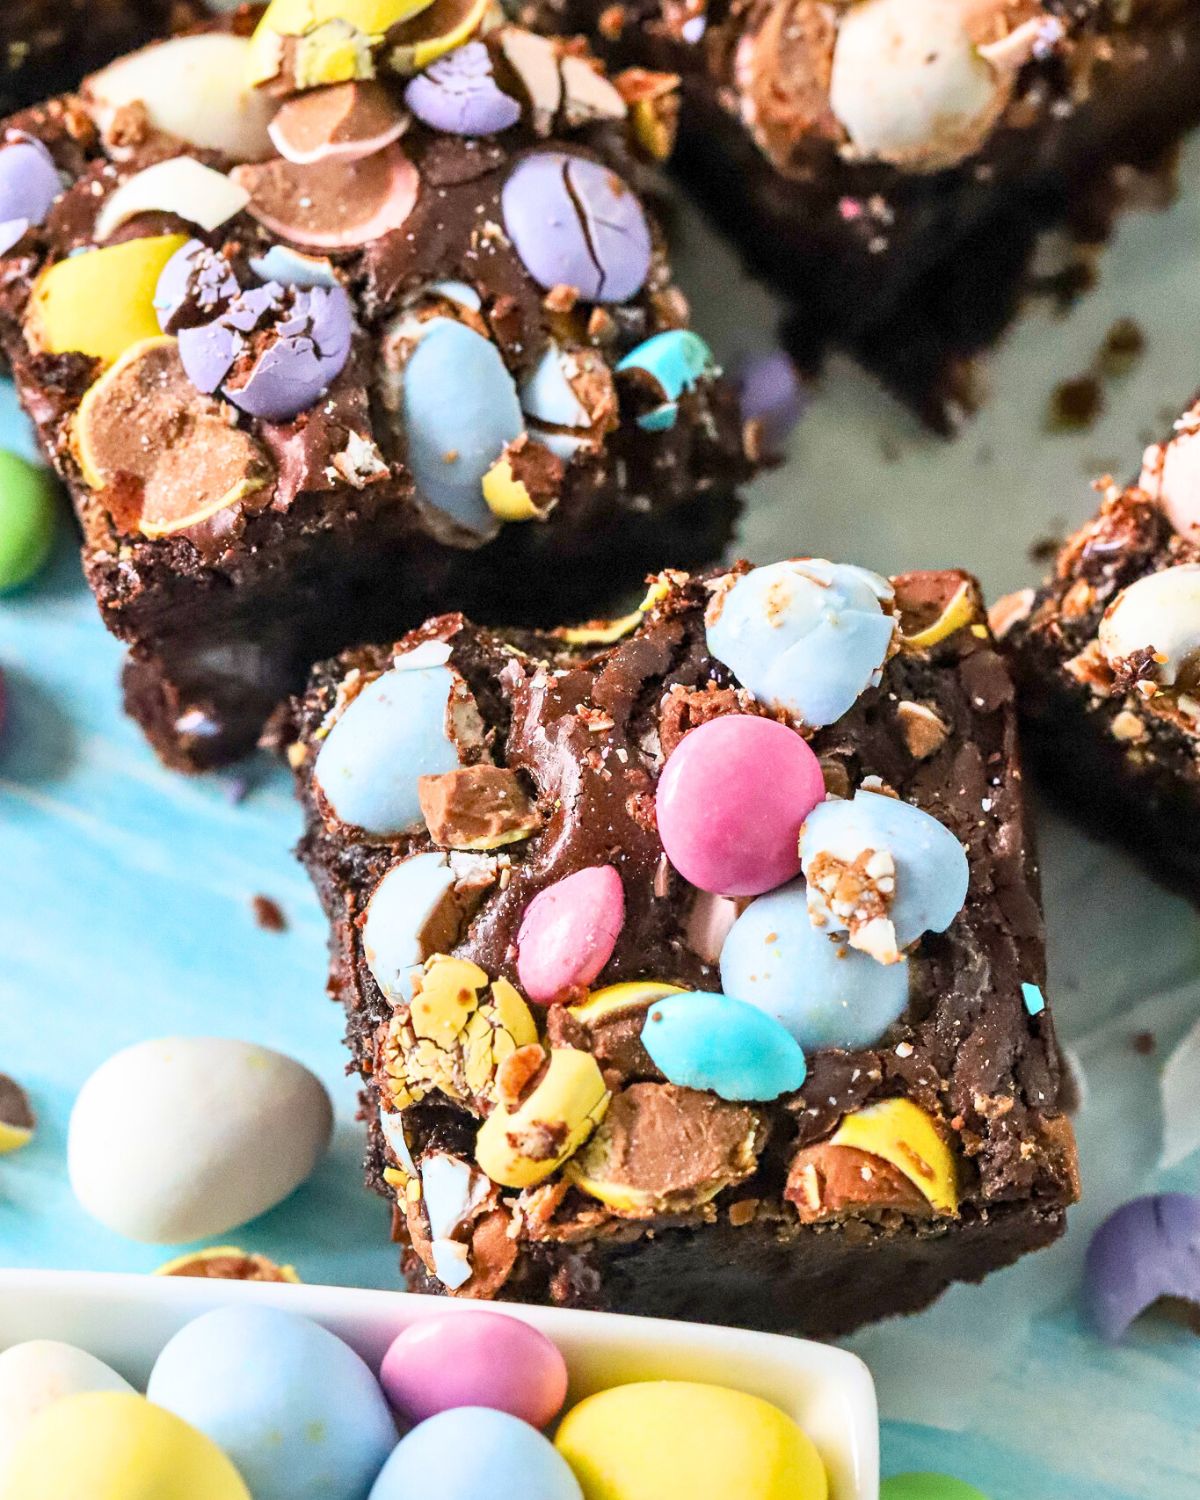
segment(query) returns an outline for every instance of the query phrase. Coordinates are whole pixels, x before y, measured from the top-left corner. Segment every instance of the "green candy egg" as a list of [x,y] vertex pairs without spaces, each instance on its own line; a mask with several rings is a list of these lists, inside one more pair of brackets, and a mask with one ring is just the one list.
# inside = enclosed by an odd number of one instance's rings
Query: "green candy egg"
[[10,451],[0,450],[0,594],[17,589],[34,577],[47,561],[54,539],[56,519],[56,501],[51,471],[37,467]]
[[989,1500],[980,1490],[964,1481],[945,1475],[928,1472],[911,1472],[891,1477],[883,1481],[880,1492],[880,1500]]

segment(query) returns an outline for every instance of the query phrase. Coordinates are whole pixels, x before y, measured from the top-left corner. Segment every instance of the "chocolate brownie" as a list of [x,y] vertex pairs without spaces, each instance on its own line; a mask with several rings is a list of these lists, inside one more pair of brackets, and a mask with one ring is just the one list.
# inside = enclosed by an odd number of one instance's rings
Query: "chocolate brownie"
[[997,335],[1015,312],[1039,230],[1065,224],[1086,241],[1102,238],[1117,206],[1123,169],[1156,167],[1183,130],[1200,119],[1200,4],[1193,0],[754,0],[527,0],[517,14],[543,28],[586,33],[614,60],[680,73],[685,81],[677,171],[719,225],[738,241],[751,267],[777,284],[793,303],[788,337],[804,361],[830,342],[847,346],[938,427],[949,427],[972,399],[971,358]]
[[751,470],[737,399],[688,321],[660,236],[634,185],[644,170],[630,144],[647,119],[670,115],[629,100],[582,48],[503,25],[481,37],[439,2],[379,38],[337,18],[293,36],[273,28],[304,25],[293,6],[233,17],[118,60],[70,95],[11,118],[4,130],[0,175],[11,219],[0,228],[0,338],[44,447],[70,488],[82,528],[84,568],[109,628],[130,646],[126,702],[166,762],[190,770],[221,764],[251,748],[276,702],[301,686],[310,663],[355,642],[397,636],[437,608],[469,608],[517,625],[584,616],[613,602],[618,584],[682,553],[692,561],[718,556],[736,514],[736,486]]
[[484,630],[456,614],[437,617],[396,644],[354,651],[320,667],[290,713],[288,750],[307,818],[300,850],[332,924],[330,993],[344,1005],[369,1128],[367,1178],[391,1203],[405,1271],[421,1290],[726,1322],[824,1336],[925,1305],[954,1280],[974,1280],[1057,1237],[1077,1190],[1073,1133],[1062,1111],[1059,1057],[1043,997],[1044,948],[1037,873],[1023,807],[1011,679],[989,636],[975,582],[963,572],[913,573],[888,581],[863,569],[807,559],[708,576],[661,574],[638,612],[613,623],[547,633]]
[[1037,590],[1025,590],[998,602],[992,613],[1018,681],[1020,708],[1032,761],[1067,806],[1093,830],[1119,839],[1142,856],[1152,874],[1200,900],[1200,681],[1200,398],[1180,418],[1168,439],[1147,449],[1137,481],[1124,488],[1107,477],[1096,485],[1103,498],[1098,514],[1064,543],[1051,577]]

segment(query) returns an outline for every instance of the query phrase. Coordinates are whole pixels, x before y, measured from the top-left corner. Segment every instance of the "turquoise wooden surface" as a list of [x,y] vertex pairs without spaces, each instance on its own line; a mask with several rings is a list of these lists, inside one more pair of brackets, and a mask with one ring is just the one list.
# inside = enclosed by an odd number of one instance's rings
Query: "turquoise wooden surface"
[[[65,529],[52,569],[30,592],[0,601],[0,667],[7,679],[10,717],[0,745],[0,1067],[30,1088],[41,1122],[32,1146],[0,1161],[0,1264],[150,1271],[170,1252],[129,1244],[89,1221],[73,1202],[63,1169],[67,1118],[78,1085],[105,1056],[138,1038],[175,1032],[237,1035],[283,1048],[319,1071],[337,1100],[338,1127],[331,1157],[294,1199],[233,1236],[243,1245],[295,1263],[305,1280],[377,1286],[396,1284],[385,1209],[361,1188],[353,1084],[343,1076],[339,1013],[323,996],[324,923],[290,848],[299,830],[287,777],[267,764],[248,767],[249,792],[239,804],[233,775],[190,782],[161,771],[117,706],[118,647],[102,630]],[[1117,858],[1044,815],[1041,822],[1056,1017],[1083,1076],[1086,1102],[1078,1121],[1087,1195],[1063,1244],[975,1288],[959,1288],[924,1316],[872,1330],[851,1341],[876,1371],[884,1416],[885,1470],[937,1468],[969,1478],[994,1500],[1191,1500],[1200,1493],[1200,1341],[1169,1327],[1144,1322],[1118,1351],[1104,1350],[1079,1321],[1078,1268],[1089,1231],[1114,1204],[1151,1184],[1200,1190],[1200,1160],[1158,1174],[1157,1072],[1172,1043],[1200,1013],[1200,921]],[[806,549],[883,568],[968,563],[994,594],[1032,579],[1028,541],[1089,513],[1088,475],[1110,466],[1122,473],[1196,385],[1200,295],[1193,248],[1200,240],[1200,159],[1186,161],[1187,192],[1171,214],[1132,218],[1105,264],[1102,288],[1063,323],[1035,311],[994,361],[992,402],[966,435],[951,447],[924,437],[861,378],[836,366],[784,469],[758,485],[741,545],[759,560]],[[1109,416],[1095,432],[1047,437],[1040,424],[1051,385],[1087,366],[1109,321],[1133,314],[1149,332],[1149,353],[1136,372],[1109,392]],[[681,262],[702,325],[720,350],[733,351],[775,311],[758,288],[728,296],[736,274],[729,257],[686,217]],[[256,926],[250,901],[261,892],[282,905],[289,930],[275,935]],[[7,387],[0,388],[0,443],[26,442]],[[1153,1054],[1135,1052],[1132,1035],[1153,1032]]]

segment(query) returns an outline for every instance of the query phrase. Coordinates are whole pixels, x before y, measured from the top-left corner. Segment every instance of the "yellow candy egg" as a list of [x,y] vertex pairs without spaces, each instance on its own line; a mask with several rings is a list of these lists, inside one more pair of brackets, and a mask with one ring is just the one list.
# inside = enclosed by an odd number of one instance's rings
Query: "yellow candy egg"
[[96,1392],[66,1397],[43,1410],[30,1425],[0,1479],[0,1500],[145,1500],[252,1500],[232,1462],[206,1437],[177,1416],[132,1393]]
[[570,1411],[560,1426],[555,1445],[570,1464],[587,1500],[657,1500],[676,1495],[696,1500],[828,1500],[828,1480],[816,1447],[796,1423],[773,1405],[757,1397],[707,1384],[666,1381],[623,1385],[592,1395]]
[[168,235],[141,238],[72,256],[53,265],[38,278],[33,290],[26,331],[36,349],[53,354],[79,352],[110,363],[116,360],[131,346],[160,335],[153,299],[161,272],[172,256],[187,242],[183,235]]
[[476,1139],[476,1161],[489,1178],[503,1186],[522,1188],[534,1186],[546,1179],[585,1142],[602,1119],[611,1099],[599,1067],[591,1054],[572,1048],[553,1048],[545,1075],[524,1101],[513,1111],[497,1106],[481,1128]]
[[251,40],[249,82],[258,85],[277,76],[282,56],[282,38],[309,38],[309,56],[296,83],[303,87],[373,76],[374,70],[369,51],[394,27],[425,9],[432,0],[271,0]]
[[889,1098],[845,1116],[830,1141],[830,1145],[851,1147],[882,1159],[897,1169],[915,1185],[938,1213],[952,1217],[958,1213],[957,1169],[954,1154],[928,1114],[909,1099]]

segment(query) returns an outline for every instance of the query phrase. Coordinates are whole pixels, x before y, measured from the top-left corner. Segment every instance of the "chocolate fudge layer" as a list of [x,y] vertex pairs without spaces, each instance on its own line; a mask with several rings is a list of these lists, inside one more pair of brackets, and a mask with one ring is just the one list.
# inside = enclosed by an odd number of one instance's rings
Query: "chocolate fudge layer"
[[778,285],[794,302],[789,338],[804,361],[830,342],[848,347],[937,426],[949,426],[971,395],[970,358],[993,339],[1015,312],[1039,230],[1065,224],[1089,241],[1104,237],[1116,206],[1123,167],[1154,167],[1183,130],[1200,119],[1200,4],[1195,0],[725,0],[529,0],[517,13],[543,28],[587,33],[613,60],[681,73],[685,92],[676,167],[688,188],[740,246],[752,268]]
[[441,615],[394,645],[354,651],[320,668],[291,712],[289,752],[307,817],[301,851],[332,924],[331,993],[344,1004],[369,1127],[368,1181],[391,1202],[405,1270],[420,1289],[469,1297],[552,1302],[828,1335],[926,1304],[954,1280],[974,1280],[1057,1237],[1077,1187],[1072,1129],[1061,1110],[1059,1056],[1042,995],[1044,948],[1036,869],[1022,802],[1012,683],[986,628],[975,582],[962,572],[914,573],[888,581],[865,570],[809,559],[707,577],[661,574],[634,615],[579,631],[500,633]]
[[1072,811],[1096,831],[1120,839],[1144,858],[1150,873],[1200,900],[1200,653],[1200,404],[1197,400],[1177,422],[1170,439],[1147,450],[1137,482],[1124,488],[1106,478],[1097,486],[1103,497],[1099,514],[1066,542],[1045,585],[1000,601],[993,612],[1017,678],[1027,743],[1036,766]]
[[308,9],[276,4],[259,21],[242,15],[118,60],[71,95],[11,118],[4,130],[0,172],[12,218],[0,230],[0,337],[45,449],[68,484],[82,525],[84,568],[108,626],[130,646],[126,701],[165,760],[187,770],[217,765],[251,749],[275,703],[301,686],[311,662],[357,641],[393,637],[438,608],[468,608],[517,625],[584,616],[614,599],[618,583],[681,554],[694,561],[718,555],[736,514],[735,486],[750,472],[736,399],[688,322],[660,237],[633,185],[641,170],[630,141],[670,110],[628,98],[583,49],[503,25],[478,34],[486,10],[394,0],[403,19],[381,36],[354,27],[364,0],[347,0],[336,17],[313,27]]

